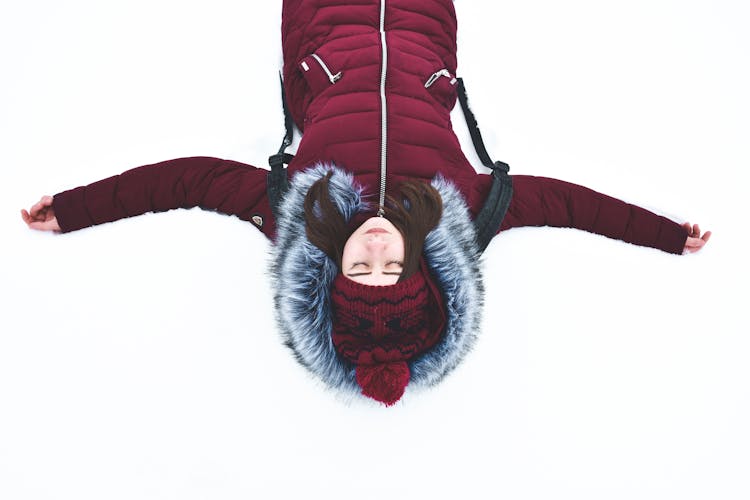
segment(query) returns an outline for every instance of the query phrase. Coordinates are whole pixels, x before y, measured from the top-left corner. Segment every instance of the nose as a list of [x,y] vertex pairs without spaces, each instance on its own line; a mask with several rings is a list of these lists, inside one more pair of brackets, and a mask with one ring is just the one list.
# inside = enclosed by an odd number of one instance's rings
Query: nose
[[388,239],[377,233],[376,234],[368,235],[369,236],[365,243],[368,250],[375,251],[381,251],[387,247],[389,243]]

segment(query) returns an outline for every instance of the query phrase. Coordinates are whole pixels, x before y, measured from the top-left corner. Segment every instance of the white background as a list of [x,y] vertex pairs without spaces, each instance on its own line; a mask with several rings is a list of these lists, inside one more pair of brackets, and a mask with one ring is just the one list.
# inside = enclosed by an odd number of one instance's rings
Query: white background
[[[263,167],[283,137],[277,74],[280,63],[280,1],[2,0],[0,7],[0,225],[0,499],[475,498],[539,499],[750,499],[750,361],[746,204],[749,161],[750,9],[747,2],[696,0],[456,2],[459,19],[459,66],[491,154],[512,164],[512,173],[544,175],[576,182],[715,231],[714,238],[701,254],[679,257],[572,230],[529,228],[503,233],[486,251],[487,303],[481,340],[462,366],[436,389],[409,394],[392,409],[337,397],[299,367],[276,333],[266,272],[268,243],[248,222],[198,210],[152,214],[61,236],[27,230],[18,213],[39,198],[137,166],[179,156],[204,155],[230,158]],[[463,135],[463,119],[454,113],[455,128]]]

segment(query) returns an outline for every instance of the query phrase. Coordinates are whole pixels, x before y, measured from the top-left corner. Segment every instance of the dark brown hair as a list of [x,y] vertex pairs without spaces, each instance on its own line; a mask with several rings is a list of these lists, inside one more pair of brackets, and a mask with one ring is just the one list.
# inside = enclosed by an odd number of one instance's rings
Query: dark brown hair
[[[400,232],[404,240],[404,260],[400,280],[408,279],[419,267],[424,241],[427,235],[438,223],[442,214],[442,199],[438,191],[428,183],[419,181],[405,181],[398,186],[398,193],[396,197],[387,196],[383,214]],[[351,235],[358,226],[346,221],[329,196],[329,180],[332,174],[329,172],[325,177],[315,182],[308,191],[304,202],[307,239],[335,261],[340,270],[344,246]]]

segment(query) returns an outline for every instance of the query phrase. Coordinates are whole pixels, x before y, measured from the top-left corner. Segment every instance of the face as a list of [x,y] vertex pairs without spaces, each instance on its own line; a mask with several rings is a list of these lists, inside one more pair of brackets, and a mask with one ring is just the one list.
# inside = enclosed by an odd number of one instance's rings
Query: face
[[364,222],[348,239],[343,250],[342,261],[342,273],[350,279],[356,282],[368,285],[381,286],[392,285],[397,282],[402,272],[404,255],[404,241],[402,236],[392,223],[383,217],[372,217]]

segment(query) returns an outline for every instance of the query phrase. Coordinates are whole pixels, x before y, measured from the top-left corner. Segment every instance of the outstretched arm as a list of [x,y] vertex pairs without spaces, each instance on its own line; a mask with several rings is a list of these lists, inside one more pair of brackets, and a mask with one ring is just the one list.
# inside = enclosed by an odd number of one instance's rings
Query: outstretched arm
[[29,227],[35,229],[67,232],[152,211],[156,212],[179,208],[199,207],[231,215],[237,215],[240,219],[251,221],[270,238],[275,229],[266,193],[266,177],[267,171],[237,162],[206,157],[193,157],[177,159],[131,169],[119,175],[57,194],[53,197],[45,196],[28,211],[22,210],[22,217]]
[[515,175],[514,179],[514,196],[500,230],[523,226],[540,226],[571,227],[599,234],[638,245],[656,248],[671,253],[680,254],[686,251],[695,252],[708,242],[711,232],[701,235],[698,225],[681,224],[637,206],[578,185],[550,178]]

